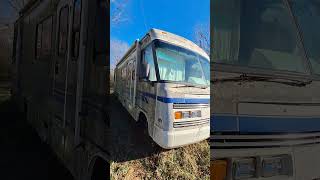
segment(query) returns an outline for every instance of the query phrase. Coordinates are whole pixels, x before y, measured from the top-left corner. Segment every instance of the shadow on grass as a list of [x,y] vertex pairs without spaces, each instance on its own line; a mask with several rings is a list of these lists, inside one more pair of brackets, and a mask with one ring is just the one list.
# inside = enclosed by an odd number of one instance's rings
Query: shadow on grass
[[111,144],[110,148],[111,156],[111,161],[118,162],[123,162],[140,159],[153,156],[153,155],[158,154],[165,151],[169,151],[157,146],[154,141],[147,135],[143,134],[142,129],[140,129],[135,121],[127,111],[117,99],[115,95],[111,93],[110,98],[110,106],[109,104],[110,110],[110,140]]

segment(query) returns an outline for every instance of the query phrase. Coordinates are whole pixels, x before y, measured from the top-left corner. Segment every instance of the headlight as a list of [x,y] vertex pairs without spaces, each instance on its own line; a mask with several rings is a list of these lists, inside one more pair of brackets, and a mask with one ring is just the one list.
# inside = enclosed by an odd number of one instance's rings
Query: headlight
[[176,111],[175,114],[175,119],[179,119],[192,118],[201,117],[201,110],[198,110],[194,111]]
[[263,177],[265,178],[284,175],[288,176],[292,176],[293,174],[293,166],[292,159],[290,155],[281,155],[277,156],[271,156],[251,157],[245,158],[233,159],[232,164],[232,170],[233,180],[241,180],[255,178],[259,177]]
[[284,156],[280,156],[266,157],[262,158],[262,176],[265,177],[270,177],[280,175],[288,175],[288,176],[292,175],[292,161],[290,156],[288,155],[282,155]]
[[233,175],[234,179],[238,180],[251,178],[256,177],[256,159],[254,158],[247,158],[245,159],[239,159],[234,161],[233,164]]

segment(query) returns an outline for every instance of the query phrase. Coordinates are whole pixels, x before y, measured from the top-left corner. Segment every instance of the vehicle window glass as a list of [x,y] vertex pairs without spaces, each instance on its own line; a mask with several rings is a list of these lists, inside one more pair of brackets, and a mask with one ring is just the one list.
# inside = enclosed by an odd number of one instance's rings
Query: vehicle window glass
[[149,73],[148,78],[149,76],[148,80],[152,81],[156,81],[157,80],[156,75],[154,62],[152,48],[150,44],[143,52],[143,63],[142,61],[143,66],[141,66],[146,68],[143,68],[143,70],[144,70],[148,69],[146,67],[149,66]]
[[72,57],[75,57],[72,59],[76,60],[78,56],[79,52],[79,48],[80,34],[81,16],[81,0],[75,0],[74,5],[74,12],[73,29],[73,44]]
[[157,60],[159,69],[160,79],[163,80],[170,81],[179,82],[197,85],[208,85],[210,80],[209,61],[210,60],[206,59],[199,54],[188,49],[162,42],[156,40],[155,44]]
[[214,62],[224,64],[265,69],[290,71],[294,72],[305,73],[306,69],[303,58],[303,51],[300,45],[297,29],[289,10],[284,1],[274,0],[261,0],[257,1],[247,0],[228,0],[218,1],[213,1],[213,12],[212,16],[214,24],[213,40],[214,46],[212,57]]
[[65,55],[67,48],[68,30],[68,24],[69,14],[69,10],[68,5],[60,10],[59,21],[59,25],[58,48],[59,55]]
[[132,73],[132,80],[135,80],[135,70],[133,70]]
[[80,28],[81,10],[81,2],[83,1],[79,0],[75,0],[74,5],[74,20],[73,25],[74,29]]
[[18,32],[18,28],[17,30],[18,26],[16,24],[14,27],[14,35],[13,44],[12,48],[13,46],[12,55],[12,63],[15,63],[16,59],[16,52],[18,52],[18,45],[17,40]]
[[37,59],[40,58],[41,54],[41,43],[42,39],[41,41],[42,33],[42,24],[38,24],[37,26],[36,35],[37,33],[36,48],[36,57]]
[[319,31],[320,27],[320,1],[318,0],[310,0],[306,1],[296,0],[290,0],[290,2],[292,9],[293,13],[295,16],[298,22],[298,24],[302,33],[304,44],[310,61],[312,66],[313,72],[317,74],[320,74],[320,48],[319,44],[320,40],[320,35]]
[[52,17],[50,17],[43,21],[42,39],[41,56],[50,56],[51,54],[51,49],[52,31]]
[[123,80],[126,80],[126,67],[123,68],[123,73],[122,74]]
[[205,60],[202,58],[199,59],[203,70],[204,75],[208,85],[210,84],[210,62],[206,60]]

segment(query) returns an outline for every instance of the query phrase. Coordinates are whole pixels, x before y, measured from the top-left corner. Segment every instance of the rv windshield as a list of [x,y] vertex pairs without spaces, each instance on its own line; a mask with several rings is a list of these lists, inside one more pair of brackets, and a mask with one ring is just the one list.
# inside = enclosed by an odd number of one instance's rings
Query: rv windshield
[[169,81],[189,84],[196,85],[205,86],[209,86],[210,80],[210,64],[208,59],[190,50],[158,41],[156,41],[155,44],[156,52],[158,67],[160,78],[160,80],[165,81]]
[[286,71],[303,73],[307,72],[304,61],[304,54],[299,42],[298,32],[293,19],[287,6],[284,1],[276,0],[261,0],[257,1],[247,0],[228,0],[218,1],[213,1],[212,21],[213,23],[213,47],[212,56],[215,63],[231,65],[242,67],[248,67],[265,69],[269,70]]

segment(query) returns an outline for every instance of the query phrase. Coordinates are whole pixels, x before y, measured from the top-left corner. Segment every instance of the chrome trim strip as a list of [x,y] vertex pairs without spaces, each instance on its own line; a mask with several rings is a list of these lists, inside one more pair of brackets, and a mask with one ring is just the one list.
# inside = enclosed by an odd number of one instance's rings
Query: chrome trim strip
[[210,119],[208,117],[208,119],[192,120],[188,121],[174,122],[173,125],[174,128],[180,128],[193,126],[197,126],[201,125],[208,124],[210,123]]
[[208,108],[209,106],[209,104],[184,104],[174,103],[173,105],[173,109],[188,109],[203,108]]
[[247,148],[257,148],[278,147],[282,147],[295,146],[307,144],[315,144],[320,143],[320,134],[318,133],[311,133],[309,134],[304,134],[298,135],[298,134],[276,135],[211,135],[210,140],[210,145],[211,149],[216,149],[227,148],[225,149],[233,148],[233,149],[246,147]]

